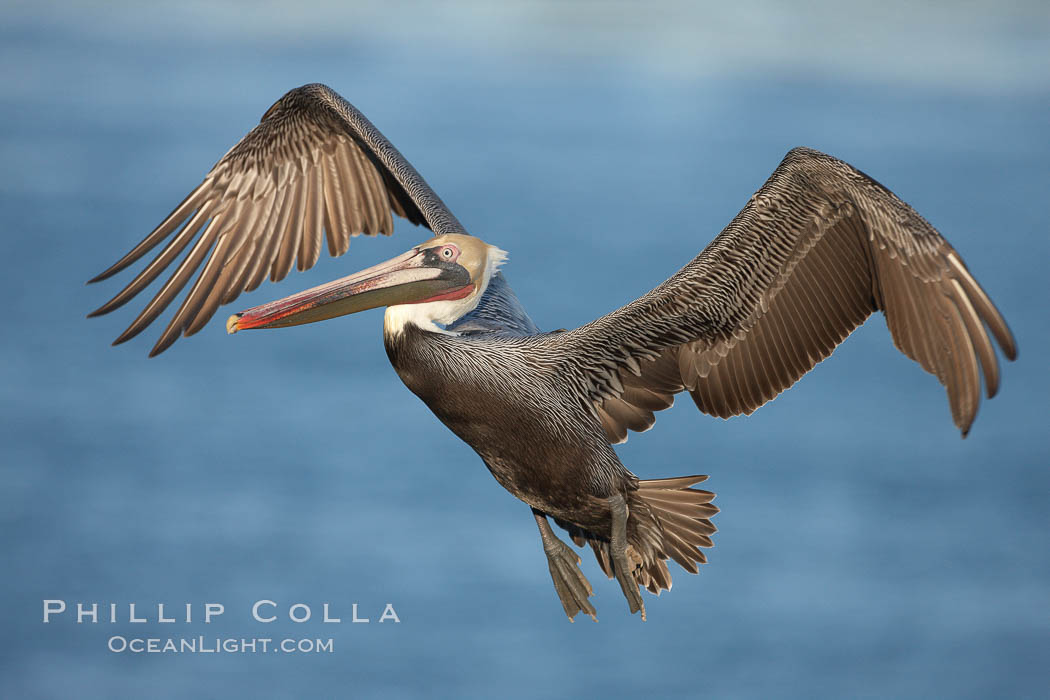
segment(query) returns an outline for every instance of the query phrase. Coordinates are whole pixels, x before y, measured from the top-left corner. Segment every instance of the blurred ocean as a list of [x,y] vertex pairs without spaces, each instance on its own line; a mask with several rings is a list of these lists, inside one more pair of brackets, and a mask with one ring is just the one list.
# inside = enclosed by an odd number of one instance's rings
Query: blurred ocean
[[[1041,697],[1050,685],[1050,478],[1047,280],[1050,167],[1050,7],[1044,2],[891,2],[859,7],[823,0],[793,9],[773,1],[707,5],[579,2],[327,3],[312,6],[214,1],[171,4],[6,2],[0,10],[0,208],[9,246],[0,284],[5,329],[0,347],[0,539],[3,562],[0,697],[629,697]],[[131,278],[83,286],[152,228],[287,88],[325,81],[359,107],[417,167],[471,231],[512,253],[505,274],[541,328],[582,324],[649,290],[696,254],[731,219],[792,146],[809,145],[849,161],[901,195],[948,237],[1007,317],[1020,343],[1020,361],[1005,367],[1001,395],[984,404],[970,437],[960,440],[939,385],[893,348],[881,317],[872,319],[802,382],[750,418],[721,421],[703,416],[685,399],[620,450],[623,462],[644,478],[708,472],[721,511],[711,562],[695,577],[676,569],[674,591],[648,600],[649,622],[630,616],[618,587],[584,554],[601,622],[565,623],[528,509],[497,486],[477,457],[400,384],[382,351],[381,311],[286,331],[227,337],[220,321],[147,361],[158,328],[117,349],[108,346],[142,304],[94,321],[83,318]],[[106,650],[111,636],[333,638],[333,654],[137,654]],[[355,239],[348,255],[237,300],[234,312],[393,257],[424,237],[405,223],[390,240]],[[70,615],[42,624],[44,599],[121,604],[121,622],[77,625]],[[157,623],[156,604],[194,605],[194,623]],[[249,608],[262,598],[277,602],[282,622],[254,623]],[[284,617],[293,603],[310,604],[315,618],[295,625]],[[227,606],[217,623],[199,621],[208,601]],[[127,622],[129,602],[151,611],[149,624]],[[386,602],[394,604],[401,623],[377,622]],[[343,625],[318,621],[325,601]],[[354,602],[370,624],[349,623]]]

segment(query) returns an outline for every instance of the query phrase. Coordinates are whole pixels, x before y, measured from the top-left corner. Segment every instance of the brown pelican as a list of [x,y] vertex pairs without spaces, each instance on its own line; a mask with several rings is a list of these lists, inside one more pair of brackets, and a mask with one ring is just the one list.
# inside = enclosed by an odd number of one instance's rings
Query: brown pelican
[[895,345],[945,385],[954,422],[965,436],[977,414],[982,382],[989,398],[996,393],[1000,377],[990,334],[1009,360],[1017,356],[1014,340],[1002,317],[949,243],[915,211],[883,186],[846,163],[806,147],[793,149],[741,211],[704,251],[665,282],[628,305],[573,331],[539,332],[499,272],[506,253],[470,235],[409,163],[360,112],[329,88],[315,84],[288,91],[155,230],[92,283],[118,273],[170,237],[162,251],[115,297],[90,315],[108,314],[138,294],[189,249],[170,277],[114,344],[131,339],[159,316],[203,264],[203,268],[151,352],[151,357],[202,328],[219,308],[263,283],[315,265],[325,237],[332,256],[346,253],[351,236],[393,232],[392,213],[427,227],[436,235],[389,262],[228,318],[227,331],[299,325],[385,305],[384,340],[389,358],[404,383],[456,434],[477,452],[498,482],[532,508],[557,594],[570,621],[581,611],[595,617],[591,586],[578,567],[581,558],[554,534],[549,516],[579,545],[590,544],[604,573],[617,579],[632,612],[645,612],[639,585],[656,594],[671,587],[667,558],[695,574],[713,535],[714,493],[693,488],[705,475],[641,481],[621,464],[611,446],[654,425],[654,412],[670,407],[676,394],[687,389],[701,412],[720,417],[749,414],[799,380],[875,311],[883,311]]

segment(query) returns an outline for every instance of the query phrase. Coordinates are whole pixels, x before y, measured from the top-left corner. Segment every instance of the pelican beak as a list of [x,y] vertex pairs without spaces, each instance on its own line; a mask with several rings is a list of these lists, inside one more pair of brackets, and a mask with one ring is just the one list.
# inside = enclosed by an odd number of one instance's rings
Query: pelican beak
[[243,329],[278,328],[315,322],[382,306],[462,298],[474,291],[469,272],[458,264],[438,261],[431,251],[417,248],[388,261],[349,276],[270,303],[261,305],[229,317],[226,324],[227,331],[231,334]]

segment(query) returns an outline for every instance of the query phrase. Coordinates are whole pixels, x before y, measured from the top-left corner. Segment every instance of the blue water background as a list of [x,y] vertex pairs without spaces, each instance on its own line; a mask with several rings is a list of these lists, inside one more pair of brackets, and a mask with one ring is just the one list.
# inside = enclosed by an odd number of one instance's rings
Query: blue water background
[[[0,277],[0,532],[1,576],[0,697],[669,697],[1037,697],[1050,688],[1050,462],[1047,371],[1050,154],[1050,11],[1045,3],[880,3],[863,9],[823,0],[805,6],[593,3],[320,4],[291,9],[279,3],[6,3],[0,11],[0,197],[6,257]],[[699,577],[674,570],[674,591],[648,600],[649,622],[628,615],[622,594],[584,554],[601,622],[567,624],[554,594],[529,510],[497,486],[473,452],[447,431],[398,381],[381,348],[381,311],[287,331],[227,336],[218,321],[153,361],[145,358],[159,328],[117,349],[108,346],[142,305],[91,322],[83,318],[122,284],[83,285],[151,229],[286,89],[312,81],[326,82],[357,105],[409,158],[472,232],[512,253],[505,274],[541,328],[569,327],[586,322],[649,290],[696,254],[733,217],[791,146],[810,145],[850,161],[900,194],[947,236],[1008,318],[1022,348],[1019,361],[1004,368],[1001,395],[982,407],[971,436],[960,441],[939,384],[893,348],[881,317],[872,319],[799,384],[749,418],[713,420],[684,400],[618,451],[642,478],[707,472],[719,506],[717,543]],[[333,654],[115,654],[105,648],[111,635],[334,638]],[[227,612],[216,624],[75,624],[68,616],[42,625],[42,599],[153,606],[224,602]],[[349,255],[237,300],[235,311],[388,259],[422,239],[424,232],[402,222],[390,240],[354,239]],[[252,623],[248,608],[258,599],[332,607],[342,624]],[[394,603],[401,624],[376,621],[386,602]],[[370,625],[347,623],[355,601]]]

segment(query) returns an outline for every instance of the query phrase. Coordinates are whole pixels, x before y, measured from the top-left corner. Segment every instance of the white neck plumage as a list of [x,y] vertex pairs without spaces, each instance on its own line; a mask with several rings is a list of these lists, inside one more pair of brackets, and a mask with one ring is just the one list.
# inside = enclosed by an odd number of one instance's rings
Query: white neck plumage
[[444,328],[474,310],[480,302],[492,277],[506,259],[507,253],[494,246],[488,246],[486,262],[479,281],[475,282],[475,291],[461,299],[395,305],[387,307],[384,318],[384,336],[395,337],[403,333],[407,325],[411,324],[425,331],[453,335],[459,335]]

